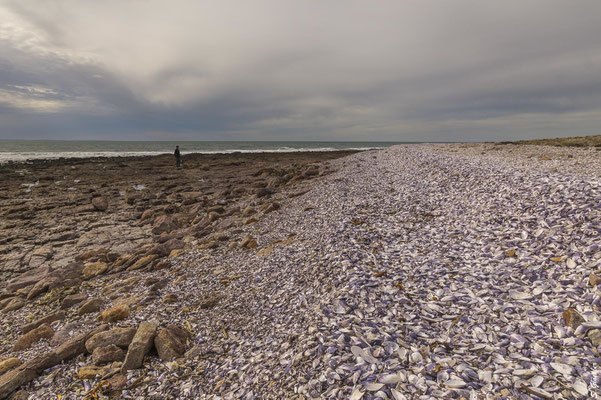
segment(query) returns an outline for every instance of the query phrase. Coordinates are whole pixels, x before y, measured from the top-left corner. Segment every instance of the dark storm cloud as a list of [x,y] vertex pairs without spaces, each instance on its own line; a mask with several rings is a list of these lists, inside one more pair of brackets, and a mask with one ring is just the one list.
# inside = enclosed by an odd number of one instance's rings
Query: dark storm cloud
[[392,1],[291,2],[268,0],[252,2],[69,2],[7,2],[0,11],[0,138],[190,139],[307,140],[485,140],[598,133],[601,113],[601,5],[598,1],[518,1],[488,2],[461,0],[450,2]]

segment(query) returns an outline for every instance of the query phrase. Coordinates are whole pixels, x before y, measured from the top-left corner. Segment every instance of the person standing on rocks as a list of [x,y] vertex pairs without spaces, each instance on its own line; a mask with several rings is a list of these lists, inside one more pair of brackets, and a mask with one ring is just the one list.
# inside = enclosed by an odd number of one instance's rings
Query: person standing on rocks
[[176,145],[176,149],[175,150],[174,155],[176,159],[176,167],[179,168],[180,168],[181,164],[181,157],[180,153],[179,146]]

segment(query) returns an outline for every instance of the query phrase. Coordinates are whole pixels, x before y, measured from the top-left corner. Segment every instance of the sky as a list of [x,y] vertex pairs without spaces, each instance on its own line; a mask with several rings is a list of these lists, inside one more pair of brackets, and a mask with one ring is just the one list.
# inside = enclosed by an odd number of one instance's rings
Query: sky
[[60,1],[0,0],[0,139],[191,140],[486,141],[601,134],[601,0],[452,0],[389,0],[365,1],[343,0],[156,1],[152,0]]

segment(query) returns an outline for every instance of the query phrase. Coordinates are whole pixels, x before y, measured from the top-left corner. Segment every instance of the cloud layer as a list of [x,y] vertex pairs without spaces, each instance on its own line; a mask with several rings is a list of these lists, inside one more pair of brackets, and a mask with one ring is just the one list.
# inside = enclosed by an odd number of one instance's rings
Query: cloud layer
[[0,138],[65,139],[317,140],[499,140],[532,137],[570,136],[601,133],[601,4],[596,0],[575,2],[547,0],[489,2],[461,0],[450,2],[396,1],[307,1],[267,0],[247,2],[233,1],[115,1],[93,2],[70,1],[38,2],[21,0],[4,2],[0,9]]

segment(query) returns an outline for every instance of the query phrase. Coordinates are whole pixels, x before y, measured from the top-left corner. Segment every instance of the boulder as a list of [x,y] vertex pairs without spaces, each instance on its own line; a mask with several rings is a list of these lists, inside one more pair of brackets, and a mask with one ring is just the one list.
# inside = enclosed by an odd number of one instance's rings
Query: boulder
[[124,328],[117,327],[109,330],[98,333],[92,336],[85,342],[85,346],[88,352],[91,353],[98,347],[105,347],[110,345],[114,345],[123,348],[127,348],[131,342],[136,332],[136,329],[132,327]]
[[12,351],[20,351],[24,350],[28,348],[33,344],[42,339],[47,338],[51,338],[54,334],[54,330],[47,324],[43,324],[25,334],[21,336],[13,346]]
[[142,322],[139,326],[133,339],[129,346],[122,368],[122,372],[133,369],[136,369],[142,366],[143,360],[146,354],[149,352],[152,347],[158,325],[153,322]]
[[101,311],[100,310],[104,301],[101,299],[95,298],[97,299],[92,299],[88,301],[87,301],[79,307],[78,311],[78,315],[83,315],[89,313]]
[[168,326],[160,330],[156,335],[154,339],[154,344],[159,356],[159,358],[165,361],[170,361],[183,355],[185,351],[187,341],[190,336],[189,332],[179,326],[173,325],[168,325]]
[[44,324],[50,324],[55,321],[63,320],[65,319],[65,315],[64,311],[58,311],[60,312],[53,313],[38,319],[37,320],[26,325],[22,329],[22,333],[25,334],[40,326]]
[[96,364],[104,364],[116,361],[122,361],[124,356],[124,351],[119,347],[113,344],[109,344],[111,345],[97,347],[93,350],[92,355],[92,361]]
[[100,318],[105,322],[109,323],[118,321],[129,317],[130,313],[130,309],[128,305],[122,304],[117,306],[110,308],[102,312]]

